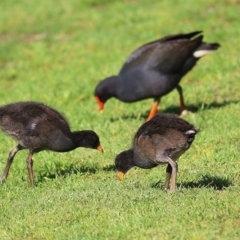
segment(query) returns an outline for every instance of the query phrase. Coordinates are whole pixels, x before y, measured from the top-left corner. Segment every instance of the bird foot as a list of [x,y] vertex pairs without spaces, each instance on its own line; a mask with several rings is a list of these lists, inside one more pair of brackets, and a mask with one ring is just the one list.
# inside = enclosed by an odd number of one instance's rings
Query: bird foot
[[181,119],[182,118],[187,115],[190,114],[190,115],[194,115],[194,113],[185,109],[185,110],[182,111],[180,115]]
[[0,185],[3,185],[5,182],[5,178],[6,177],[2,176],[0,178]]
[[173,193],[176,191],[176,188],[164,188],[165,193],[166,192]]

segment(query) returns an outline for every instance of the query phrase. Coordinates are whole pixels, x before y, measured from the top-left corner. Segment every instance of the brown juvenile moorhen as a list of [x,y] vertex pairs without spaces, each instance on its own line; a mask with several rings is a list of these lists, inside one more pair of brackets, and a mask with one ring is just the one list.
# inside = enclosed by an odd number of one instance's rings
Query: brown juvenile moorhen
[[165,190],[169,189],[170,178],[172,177],[170,190],[173,191],[176,189],[176,180],[178,168],[177,159],[188,149],[189,149],[198,131],[189,123],[173,114],[158,114],[149,121],[145,122],[138,130],[134,137],[133,146],[131,149],[124,151],[117,155],[115,162],[116,169],[120,180],[123,180],[125,173],[134,166],[142,168],[149,169],[157,166],[160,164],[168,164],[166,171]]
[[93,131],[89,130],[77,131],[71,132],[68,122],[58,111],[41,103],[35,102],[18,102],[0,107],[0,124],[2,131],[16,140],[19,144],[14,149],[10,151],[4,171],[0,178],[1,182],[3,183],[7,177],[15,155],[19,150],[28,149],[29,153],[26,161],[31,186],[34,185],[33,172],[32,168],[33,164],[33,159],[32,161],[33,154],[45,150],[49,150],[57,152],[67,152],[79,147],[91,148],[96,149],[102,152],[102,147],[101,147],[98,135]]
[[103,110],[105,102],[112,97],[128,103],[150,98],[154,98],[154,103],[152,107],[147,120],[151,119],[156,114],[161,97],[169,93],[176,88],[180,97],[180,102],[181,114],[185,114],[186,110],[181,86],[179,84],[181,78],[191,70],[195,65],[199,58],[218,49],[220,45],[217,43],[207,43],[203,42],[203,35],[199,35],[202,31],[198,31],[185,34],[178,34],[164,37],[158,40],[146,44],[135,50],[128,58],[123,65],[118,75],[109,77],[101,81],[97,86],[95,90],[95,98],[101,111]]

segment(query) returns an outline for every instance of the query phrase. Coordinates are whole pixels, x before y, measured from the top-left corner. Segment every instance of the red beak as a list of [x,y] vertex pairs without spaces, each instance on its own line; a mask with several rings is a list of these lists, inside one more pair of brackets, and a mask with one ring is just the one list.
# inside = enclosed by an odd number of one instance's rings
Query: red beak
[[99,111],[103,111],[104,107],[104,103],[102,102],[98,96],[95,96],[96,101],[99,107]]

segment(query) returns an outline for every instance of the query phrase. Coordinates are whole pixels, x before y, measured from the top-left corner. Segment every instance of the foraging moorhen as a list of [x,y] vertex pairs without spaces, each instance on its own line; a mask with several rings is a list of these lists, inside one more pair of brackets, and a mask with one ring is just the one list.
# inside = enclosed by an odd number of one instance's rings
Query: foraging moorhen
[[166,113],[157,115],[150,120],[144,123],[138,130],[134,137],[133,146],[131,149],[121,152],[115,159],[115,166],[120,180],[123,180],[125,173],[134,166],[142,168],[149,169],[157,166],[160,164],[168,164],[166,171],[165,190],[169,189],[169,182],[172,175],[172,178],[170,190],[173,191],[176,189],[176,180],[178,168],[177,159],[188,149],[189,149],[198,131],[189,123],[173,114]]
[[178,34],[164,37],[158,40],[146,44],[137,49],[131,54],[123,65],[118,75],[109,77],[100,82],[95,89],[95,98],[101,111],[103,110],[105,102],[112,97],[114,97],[124,102],[133,102],[149,98],[154,98],[154,103],[147,119],[150,120],[156,113],[161,97],[169,93],[176,88],[180,97],[180,102],[181,114],[185,114],[186,110],[181,86],[179,84],[181,78],[191,70],[195,65],[199,58],[219,48],[221,46],[217,43],[207,43],[203,42],[203,35],[199,35],[202,31],[198,31],[185,34]]
[[31,102],[18,102],[0,107],[0,127],[5,133],[15,139],[19,144],[14,149],[10,151],[4,171],[0,178],[3,183],[8,175],[10,167],[13,161],[15,155],[19,150],[28,149],[29,153],[26,161],[30,181],[30,185],[34,185],[33,172],[32,168],[33,164],[33,159],[32,161],[33,154],[45,150],[49,150],[57,152],[67,152],[79,147],[91,148],[96,149],[102,152],[103,151],[98,136],[94,131],[90,130],[77,131],[71,132],[68,122],[58,111],[41,103],[29,101]]

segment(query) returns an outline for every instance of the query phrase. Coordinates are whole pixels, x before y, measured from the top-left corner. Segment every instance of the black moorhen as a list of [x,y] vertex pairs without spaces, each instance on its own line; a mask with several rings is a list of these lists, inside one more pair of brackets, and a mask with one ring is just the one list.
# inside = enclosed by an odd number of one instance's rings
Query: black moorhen
[[109,77],[101,81],[97,86],[95,90],[95,98],[101,111],[103,110],[105,102],[112,97],[114,97],[124,102],[133,102],[149,98],[154,98],[154,103],[147,119],[150,120],[156,113],[161,97],[169,93],[176,88],[180,97],[180,106],[182,115],[186,113],[182,89],[179,83],[182,77],[190,71],[195,65],[199,58],[216,50],[221,46],[217,43],[207,43],[203,42],[203,35],[199,35],[202,31],[197,31],[186,34],[178,34],[164,37],[158,40],[146,44],[137,49],[131,54],[123,65],[118,75]]
[[115,162],[116,169],[120,180],[123,180],[125,173],[134,166],[142,168],[149,169],[157,166],[160,164],[168,164],[166,171],[165,190],[169,189],[170,178],[172,177],[170,190],[173,191],[176,189],[176,180],[178,168],[177,159],[188,149],[189,149],[198,131],[189,123],[173,114],[166,113],[157,115],[150,120],[144,123],[138,130],[134,137],[133,146],[131,149],[124,151],[117,155]]
[[16,140],[19,144],[14,149],[10,151],[4,171],[0,178],[3,183],[7,177],[15,155],[19,150],[28,149],[29,153],[26,162],[30,181],[30,185],[34,185],[33,170],[32,171],[33,162],[32,158],[33,154],[45,150],[51,150],[57,152],[67,152],[79,147],[92,148],[103,152],[98,135],[93,131],[89,130],[77,131],[71,132],[68,122],[58,111],[41,103],[35,102],[18,102],[0,107],[0,124],[2,131]]

